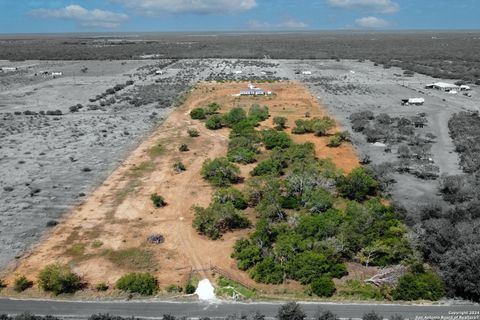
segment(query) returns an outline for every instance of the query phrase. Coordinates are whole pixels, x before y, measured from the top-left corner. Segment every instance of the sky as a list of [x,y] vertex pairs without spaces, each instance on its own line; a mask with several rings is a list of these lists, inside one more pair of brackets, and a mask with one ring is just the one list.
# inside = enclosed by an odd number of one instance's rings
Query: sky
[[480,0],[0,0],[0,33],[52,33],[75,32],[153,32],[231,31],[301,31],[326,30],[480,30]]

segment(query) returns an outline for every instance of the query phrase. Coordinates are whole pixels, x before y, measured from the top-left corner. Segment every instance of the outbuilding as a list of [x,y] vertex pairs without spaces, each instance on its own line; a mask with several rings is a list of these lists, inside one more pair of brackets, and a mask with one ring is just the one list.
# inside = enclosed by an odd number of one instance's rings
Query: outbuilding
[[438,83],[429,84],[424,88],[429,89],[435,89],[444,91],[448,92],[452,90],[456,90],[459,89],[459,85],[458,87],[457,85],[443,82],[436,82]]
[[15,67],[1,67],[1,70],[5,72],[8,72],[17,71],[17,68]]

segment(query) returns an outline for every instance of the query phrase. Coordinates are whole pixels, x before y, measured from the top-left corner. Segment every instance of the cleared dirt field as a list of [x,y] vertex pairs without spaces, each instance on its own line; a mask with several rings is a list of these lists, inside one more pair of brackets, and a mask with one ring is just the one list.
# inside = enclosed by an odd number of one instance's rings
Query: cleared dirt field
[[[294,82],[281,82],[258,85],[264,89],[274,91],[274,95],[270,97],[237,97],[233,95],[246,88],[247,83],[217,83],[201,82],[194,88],[183,105],[176,109],[154,133],[138,147],[104,183],[82,204],[73,210],[51,233],[45,240],[19,261],[18,266],[6,281],[10,282],[19,274],[34,280],[42,267],[55,261],[67,263],[92,287],[101,282],[114,283],[123,274],[130,271],[149,271],[157,277],[162,288],[172,284],[184,286],[192,270],[203,270],[215,266],[230,274],[235,275],[235,279],[268,293],[274,293],[286,289],[294,289],[298,286],[294,282],[279,286],[258,285],[245,273],[238,270],[235,261],[230,257],[233,245],[236,240],[247,234],[250,230],[237,231],[224,235],[221,240],[213,241],[197,234],[192,227],[192,205],[208,206],[213,189],[200,176],[201,167],[205,159],[226,156],[229,130],[209,131],[201,122],[190,119],[189,111],[216,101],[222,106],[221,113],[234,106],[249,106],[255,103],[269,107],[271,118],[264,126],[273,126],[271,119],[275,116],[288,117],[289,132],[295,120],[303,117],[307,111],[313,118],[327,115],[325,110],[302,84]],[[347,173],[360,164],[351,144],[345,143],[340,148],[330,148],[326,146],[328,138],[320,138],[310,135],[292,136],[295,142],[311,141],[316,144],[317,157],[330,158]],[[151,193],[158,193],[164,197],[168,205],[161,209],[154,208],[150,199]],[[158,245],[146,243],[151,234],[163,234],[166,242]],[[179,175],[173,168],[176,161],[182,161],[188,169]],[[200,136],[192,139],[186,131],[190,128],[198,129]],[[184,143],[191,149],[187,152],[179,152],[178,147]],[[241,166],[244,177],[251,170],[252,166]],[[200,271],[202,277],[212,278],[212,272]],[[254,212],[250,211],[249,216],[254,221]]]

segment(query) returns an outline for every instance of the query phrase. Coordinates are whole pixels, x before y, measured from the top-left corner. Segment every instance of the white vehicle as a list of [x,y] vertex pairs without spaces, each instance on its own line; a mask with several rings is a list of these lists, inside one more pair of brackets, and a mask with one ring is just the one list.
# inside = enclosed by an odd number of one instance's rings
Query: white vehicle
[[423,98],[411,98],[409,99],[402,99],[402,105],[408,106],[409,105],[418,105],[416,106],[423,105],[425,103],[425,99]]

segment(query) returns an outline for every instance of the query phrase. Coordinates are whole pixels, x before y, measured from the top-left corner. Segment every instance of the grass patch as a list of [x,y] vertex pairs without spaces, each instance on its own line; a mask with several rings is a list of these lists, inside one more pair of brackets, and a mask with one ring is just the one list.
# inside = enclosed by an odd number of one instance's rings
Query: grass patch
[[143,162],[138,165],[134,166],[130,169],[129,176],[135,178],[139,178],[145,174],[154,171],[155,167],[155,165],[153,161],[146,161],[144,162]]
[[348,280],[345,285],[337,287],[337,296],[350,299],[357,300],[383,300],[385,298],[380,289],[370,284],[364,283],[358,280]]
[[66,252],[69,256],[71,256],[75,258],[78,258],[84,255],[85,249],[85,244],[79,243],[77,243],[68,248]]
[[153,159],[164,155],[166,151],[166,148],[161,144],[157,144],[157,145],[151,148],[148,152],[149,156]]
[[99,240],[95,240],[93,241],[91,246],[94,248],[100,248],[103,244],[103,242]]
[[117,202],[121,202],[129,195],[136,192],[138,189],[142,184],[141,180],[135,179],[134,180],[130,180],[127,184],[116,193],[116,198]]
[[128,249],[120,250],[116,251],[112,250],[106,250],[104,254],[110,261],[119,267],[127,269],[138,270],[154,270],[157,266],[157,262],[155,261],[153,253],[150,251],[137,248],[130,248]]
[[219,286],[216,290],[216,295],[226,297],[231,297],[235,298],[239,296],[245,299],[252,299],[257,295],[255,290],[251,290],[232,280],[222,277],[220,277],[217,282],[218,286]]

